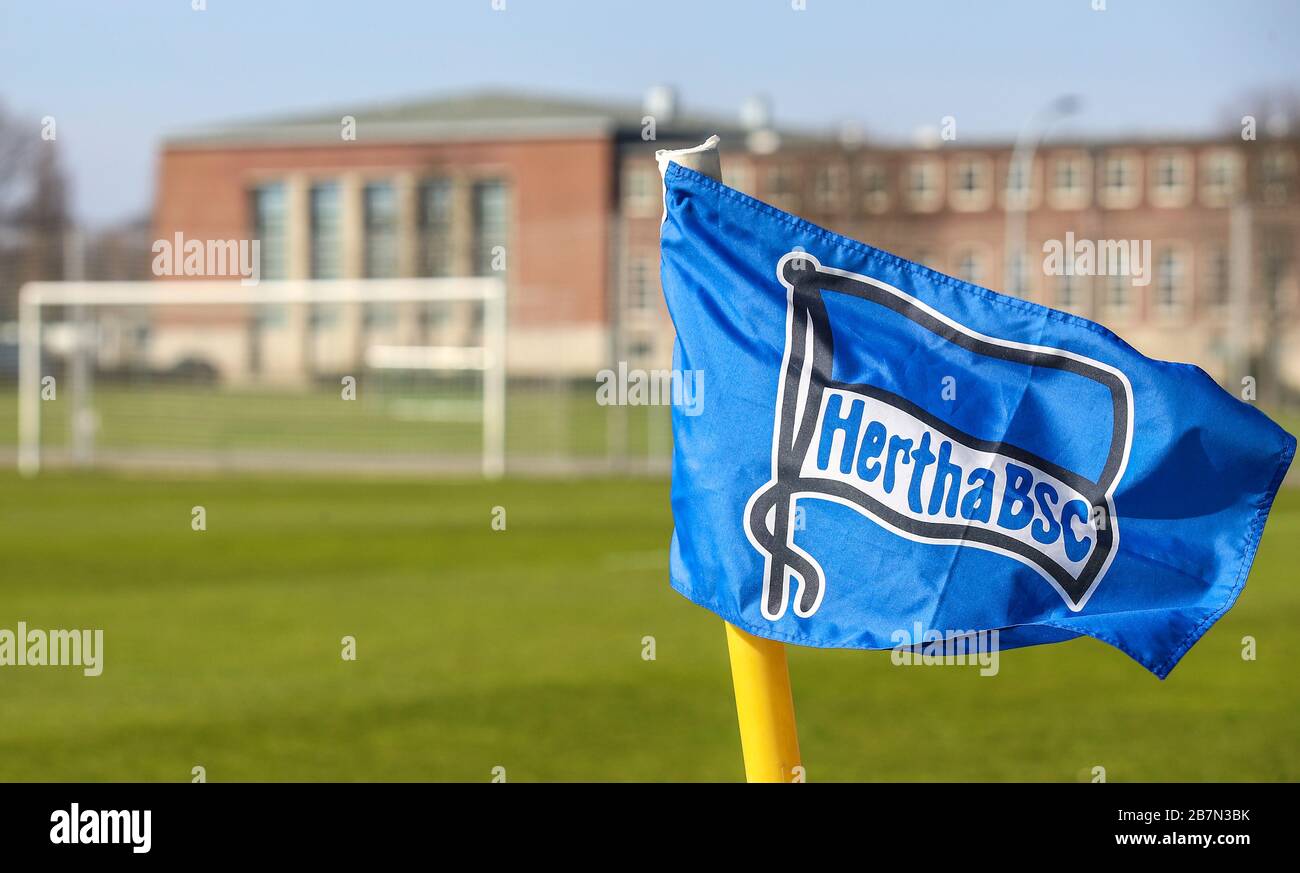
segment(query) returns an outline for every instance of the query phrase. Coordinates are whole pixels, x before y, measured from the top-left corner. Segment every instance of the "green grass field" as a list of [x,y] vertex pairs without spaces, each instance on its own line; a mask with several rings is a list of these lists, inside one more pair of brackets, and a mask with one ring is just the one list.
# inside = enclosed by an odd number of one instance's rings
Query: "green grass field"
[[[738,780],[742,772],[722,623],[668,589],[665,553],[671,525],[665,480],[634,480],[378,483],[285,478],[165,480],[91,475],[47,475],[28,481],[0,475],[0,627],[99,627],[105,630],[104,675],[88,679],[76,668],[0,667],[0,780],[190,780],[193,766],[205,766],[209,780],[488,780],[497,765],[513,780]],[[1300,585],[1300,492],[1281,496],[1244,597],[1162,684],[1112,647],[1090,640],[1004,653],[998,678],[980,678],[975,668],[893,667],[887,654],[792,649],[791,665],[805,761],[810,780],[1088,780],[1093,766],[1105,766],[1109,780],[1300,780]],[[1240,640],[1247,634],[1258,639],[1258,661],[1242,661]],[[207,531],[190,530],[191,506],[207,507]],[[358,660],[340,658],[342,636],[356,636]],[[491,531],[492,507],[506,507],[508,530]],[[656,639],[657,660],[642,660],[642,637]]]
[[[94,388],[93,405],[97,420],[96,446],[106,449],[154,449],[197,452],[268,451],[462,455],[476,458],[482,447],[478,389],[415,387],[376,379],[358,384],[356,401],[343,401],[333,386],[254,390],[143,382],[130,386],[108,382]],[[669,414],[667,407],[603,407],[594,403],[595,382],[590,387],[568,384],[511,387],[507,400],[507,452],[515,456],[597,459],[613,451],[624,451],[633,457],[666,456],[671,444]],[[69,445],[70,392],[62,391],[41,404],[42,445],[51,449]],[[17,444],[17,392],[11,385],[0,387],[0,447]],[[610,433],[621,425],[622,433]]]

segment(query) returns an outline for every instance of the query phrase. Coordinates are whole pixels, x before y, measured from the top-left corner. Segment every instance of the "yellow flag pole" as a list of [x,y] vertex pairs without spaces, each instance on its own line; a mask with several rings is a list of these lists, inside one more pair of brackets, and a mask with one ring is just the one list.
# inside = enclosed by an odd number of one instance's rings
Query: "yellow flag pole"
[[[753,636],[727,622],[726,629],[747,782],[780,782],[803,781],[803,777],[785,648],[781,643]],[[712,136],[704,143],[693,148],[677,150],[661,150],[655,153],[662,173],[670,162],[676,162],[719,181],[722,179],[718,136]]]
[[728,645],[747,782],[781,782],[804,781],[785,648],[782,643],[754,636],[726,622]]

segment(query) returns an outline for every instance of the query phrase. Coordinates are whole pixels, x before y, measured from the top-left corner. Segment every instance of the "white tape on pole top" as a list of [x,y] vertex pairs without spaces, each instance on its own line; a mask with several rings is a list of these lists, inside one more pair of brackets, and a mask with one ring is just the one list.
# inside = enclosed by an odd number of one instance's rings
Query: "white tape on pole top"
[[720,137],[716,134],[709,137],[705,142],[693,147],[675,150],[661,149],[656,152],[656,158],[662,175],[667,169],[669,163],[676,163],[710,177],[716,181],[721,181],[722,177],[720,165]]

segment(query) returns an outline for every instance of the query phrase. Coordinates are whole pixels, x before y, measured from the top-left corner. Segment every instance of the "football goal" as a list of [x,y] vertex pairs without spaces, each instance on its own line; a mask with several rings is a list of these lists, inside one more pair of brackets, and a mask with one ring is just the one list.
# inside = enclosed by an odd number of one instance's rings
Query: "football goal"
[[224,469],[477,472],[493,478],[505,471],[506,407],[506,302],[504,281],[492,278],[266,281],[250,286],[236,281],[30,282],[19,291],[17,467],[32,476],[45,466],[138,465],[181,469]]

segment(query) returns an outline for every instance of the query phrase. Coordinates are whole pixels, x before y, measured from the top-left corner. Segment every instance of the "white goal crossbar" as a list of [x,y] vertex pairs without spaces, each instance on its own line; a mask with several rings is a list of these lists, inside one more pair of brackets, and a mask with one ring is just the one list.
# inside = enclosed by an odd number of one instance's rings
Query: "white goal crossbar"
[[[366,353],[369,365],[385,368],[403,367],[432,370],[477,370],[483,373],[482,473],[491,479],[503,474],[505,467],[506,369],[506,289],[503,279],[492,277],[459,277],[346,280],[302,280],[268,281],[246,285],[237,281],[35,282],[25,284],[19,292],[19,423],[18,470],[24,475],[34,475],[41,467],[42,310],[53,306],[68,307],[74,323],[84,317],[77,314],[86,307],[139,305],[144,306],[227,305],[268,306],[287,304],[480,302],[484,308],[480,346],[377,346]],[[78,334],[73,355],[84,363],[86,340]]]

